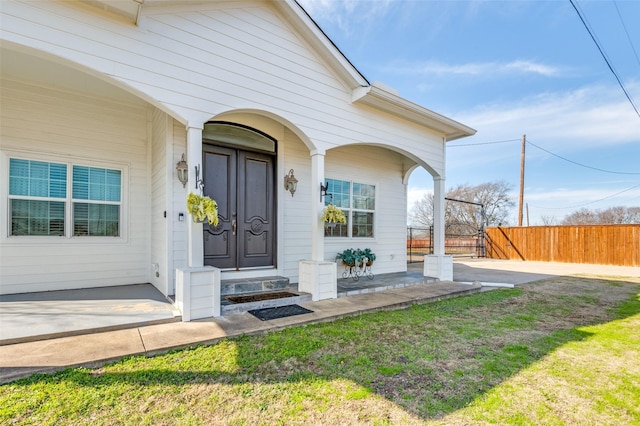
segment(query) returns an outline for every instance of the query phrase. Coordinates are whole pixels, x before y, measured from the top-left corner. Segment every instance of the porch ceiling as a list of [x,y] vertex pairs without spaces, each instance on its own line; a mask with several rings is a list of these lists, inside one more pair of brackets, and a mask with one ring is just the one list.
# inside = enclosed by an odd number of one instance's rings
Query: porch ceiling
[[1,62],[0,67],[2,78],[24,82],[32,82],[47,87],[68,91],[79,92],[96,97],[109,99],[130,104],[138,104],[142,106],[146,104],[144,100],[107,82],[79,70],[63,64],[54,60],[11,49],[1,46],[0,51]]

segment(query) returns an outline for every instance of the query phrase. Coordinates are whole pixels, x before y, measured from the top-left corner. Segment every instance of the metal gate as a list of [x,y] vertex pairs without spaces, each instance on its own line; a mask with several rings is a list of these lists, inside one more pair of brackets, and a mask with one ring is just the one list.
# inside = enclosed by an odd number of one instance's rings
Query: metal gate
[[[477,257],[485,257],[486,253],[485,234],[483,229],[478,229],[468,224],[453,223],[455,224],[447,224],[445,228],[445,254],[456,256]],[[433,226],[429,227],[407,227],[407,263],[424,262],[423,256],[429,254],[433,254]]]

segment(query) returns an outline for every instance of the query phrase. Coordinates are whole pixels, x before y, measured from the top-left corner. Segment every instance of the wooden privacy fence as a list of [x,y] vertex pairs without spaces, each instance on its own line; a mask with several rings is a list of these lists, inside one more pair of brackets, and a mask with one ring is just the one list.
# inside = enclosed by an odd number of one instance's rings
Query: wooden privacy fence
[[490,258],[575,263],[602,264],[625,266],[640,266],[640,224],[625,224],[623,225],[577,225],[555,226],[513,227],[498,227],[486,229],[486,256]]

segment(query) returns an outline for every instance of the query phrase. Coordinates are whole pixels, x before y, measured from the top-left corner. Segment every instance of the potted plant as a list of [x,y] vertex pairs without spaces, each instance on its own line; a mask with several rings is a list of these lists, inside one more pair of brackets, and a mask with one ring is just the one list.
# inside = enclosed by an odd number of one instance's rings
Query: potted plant
[[206,220],[211,225],[218,226],[218,207],[216,201],[207,196],[200,195],[193,193],[189,193],[187,200],[187,207],[188,211],[192,216],[194,222],[198,223],[202,223]]
[[366,266],[371,266],[376,257],[375,253],[372,252],[370,248],[365,248],[361,253],[362,257],[366,259],[366,263],[365,261]]
[[346,223],[346,217],[341,209],[331,204],[329,204],[323,209],[323,213],[321,219],[323,222],[327,223],[329,227],[335,227],[337,223]]
[[345,250],[336,254],[336,260],[341,260],[343,264],[349,267],[353,267],[358,265],[361,261],[361,257],[358,250],[350,249],[345,249]]

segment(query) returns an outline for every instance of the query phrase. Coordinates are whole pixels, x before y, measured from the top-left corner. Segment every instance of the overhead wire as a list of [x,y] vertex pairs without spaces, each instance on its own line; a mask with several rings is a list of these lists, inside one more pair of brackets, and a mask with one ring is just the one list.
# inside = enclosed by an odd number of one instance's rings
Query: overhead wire
[[616,0],[613,0],[614,5],[623,28],[627,37],[627,39],[635,56],[638,65],[640,65],[640,59],[628,31],[621,13],[620,11]]
[[636,106],[624,85],[622,81],[613,67],[603,49],[600,45],[595,36],[593,32],[583,16],[580,10],[574,1],[575,0],[569,0],[578,15],[580,19],[599,51],[606,63],[612,73],[616,79],[619,85],[633,108],[640,119],[640,112]]
[[466,144],[452,145],[448,144],[445,146],[450,147],[461,147],[466,146],[485,145],[498,144],[512,142],[521,140],[519,139],[510,139],[508,140],[504,140],[487,142],[473,143]]
[[606,173],[625,175],[640,175],[640,172],[625,172],[608,170],[595,167],[583,164],[569,159],[554,153],[550,151],[535,144],[528,139],[527,138],[527,143],[551,155],[568,162],[578,166],[598,171]]

